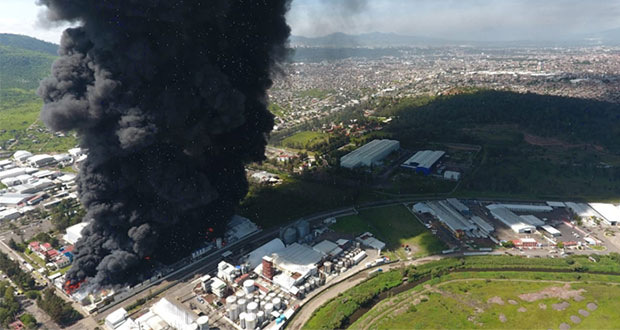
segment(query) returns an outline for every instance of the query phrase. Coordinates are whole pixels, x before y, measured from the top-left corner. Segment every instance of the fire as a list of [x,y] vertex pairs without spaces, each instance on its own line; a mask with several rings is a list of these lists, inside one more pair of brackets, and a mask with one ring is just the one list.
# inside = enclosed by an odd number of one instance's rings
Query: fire
[[72,284],[71,280],[67,280],[64,285],[63,287],[65,291],[68,295],[70,295],[78,289],[79,289],[81,285],[85,282],[85,280],[75,283]]
[[146,260],[150,260],[151,259],[150,256],[145,256],[144,259]]

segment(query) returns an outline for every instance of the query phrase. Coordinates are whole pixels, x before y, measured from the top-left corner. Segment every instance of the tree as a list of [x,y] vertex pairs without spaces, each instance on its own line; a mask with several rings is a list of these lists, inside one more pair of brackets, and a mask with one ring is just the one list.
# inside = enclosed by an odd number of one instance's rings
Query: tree
[[557,244],[557,248],[561,249],[564,248],[564,243],[562,242],[558,242]]
[[20,319],[27,329],[36,329],[37,325],[37,321],[34,316],[28,313],[26,313],[21,316],[20,315]]

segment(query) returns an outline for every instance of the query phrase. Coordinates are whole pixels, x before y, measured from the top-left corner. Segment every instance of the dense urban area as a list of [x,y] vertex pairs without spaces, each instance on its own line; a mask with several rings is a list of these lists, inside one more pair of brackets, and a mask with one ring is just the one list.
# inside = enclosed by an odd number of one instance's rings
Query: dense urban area
[[[437,311],[461,302],[465,307],[446,327],[514,327],[527,310],[545,319],[545,313],[556,311],[545,326],[567,330],[571,326],[599,327],[619,321],[616,315],[599,324],[597,316],[617,307],[597,284],[570,287],[571,281],[586,280],[602,284],[620,280],[620,209],[616,195],[620,184],[620,154],[614,137],[620,92],[620,47],[565,48],[479,48],[465,46],[376,49],[359,50],[360,56],[341,56],[336,52],[299,48],[268,93],[276,123],[263,162],[248,164],[246,171],[251,190],[227,225],[225,234],[171,265],[159,265],[146,281],[123,287],[96,288],[67,286],[65,276],[74,259],[73,249],[88,224],[78,198],[75,178],[89,151],[78,147],[74,134],[50,133],[38,119],[39,101],[21,84],[1,91],[6,100],[0,110],[0,295],[1,328],[138,329],[263,329],[401,328],[415,316],[434,311],[436,321],[451,318]],[[431,318],[419,316],[422,327],[438,328]],[[485,282],[494,296],[486,297],[479,284]]]

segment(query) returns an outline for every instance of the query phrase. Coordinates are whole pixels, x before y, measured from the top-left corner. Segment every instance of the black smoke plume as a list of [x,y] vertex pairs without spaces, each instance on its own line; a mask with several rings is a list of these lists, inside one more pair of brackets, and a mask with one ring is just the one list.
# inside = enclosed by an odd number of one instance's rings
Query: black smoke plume
[[286,54],[286,44],[290,31],[285,19],[290,0],[38,0],[46,8],[49,20],[77,22],[79,27],[67,29],[62,36],[60,57],[52,66],[52,75],[41,83],[39,93],[45,102],[40,116],[51,129],[59,131],[77,130],[82,148],[88,149],[88,159],[81,165],[78,181],[79,196],[87,211],[86,220],[92,219],[76,246],[75,261],[67,276],[72,285],[86,281],[91,285],[122,285],[134,282],[160,262],[168,263],[186,256],[212,232],[214,236],[221,234],[239,202],[248,191],[243,164],[263,159],[267,135],[273,127],[273,117],[268,111],[266,90],[272,85],[271,74],[277,64]]

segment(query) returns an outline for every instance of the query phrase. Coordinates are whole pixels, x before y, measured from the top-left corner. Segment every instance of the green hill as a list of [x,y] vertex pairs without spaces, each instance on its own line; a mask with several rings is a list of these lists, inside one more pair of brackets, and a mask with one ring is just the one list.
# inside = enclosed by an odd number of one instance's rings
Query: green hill
[[57,45],[24,36],[4,34],[0,34],[0,151],[5,150],[11,151],[25,149],[34,152],[47,152],[64,151],[76,145],[75,137],[71,135],[57,134],[48,131],[39,120],[39,115],[42,105],[42,100],[35,94],[41,80],[50,75],[51,66],[56,57]]
[[7,46],[38,52],[45,53],[56,57],[59,45],[22,35],[0,33],[0,45]]
[[481,145],[483,149],[471,170],[466,172],[458,190],[462,195],[490,196],[551,197],[555,196],[590,199],[615,198],[620,190],[620,105],[592,100],[532,94],[523,94],[499,91],[479,91],[457,95],[440,97],[422,102],[416,99],[392,100],[381,100],[378,106],[378,116],[395,116],[395,120],[385,129],[406,148],[416,150],[453,142]]

